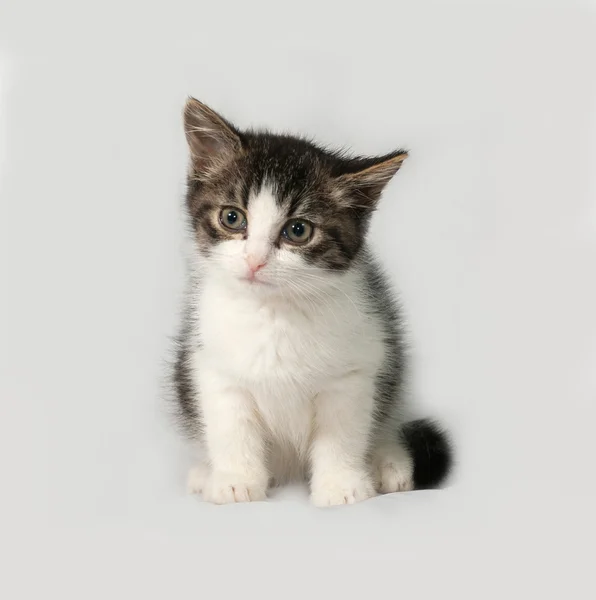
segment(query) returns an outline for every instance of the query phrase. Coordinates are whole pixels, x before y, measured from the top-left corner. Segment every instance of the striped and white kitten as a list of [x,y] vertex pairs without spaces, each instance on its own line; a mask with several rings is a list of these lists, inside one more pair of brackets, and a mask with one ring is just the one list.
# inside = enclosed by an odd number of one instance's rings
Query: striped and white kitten
[[300,138],[255,131],[241,131],[196,99],[189,99],[185,109],[185,130],[191,154],[186,203],[194,243],[186,309],[173,374],[179,415],[186,431],[200,449],[203,459],[189,474],[189,488],[211,502],[222,503],[264,500],[269,486],[297,478],[308,479],[313,503],[319,506],[350,504],[375,495],[438,485],[448,472],[452,457],[446,435],[426,419],[403,424],[400,414],[403,402],[405,363],[398,309],[388,282],[367,248],[365,240],[370,218],[385,186],[408,156],[403,150],[372,158],[352,158],[328,151]]

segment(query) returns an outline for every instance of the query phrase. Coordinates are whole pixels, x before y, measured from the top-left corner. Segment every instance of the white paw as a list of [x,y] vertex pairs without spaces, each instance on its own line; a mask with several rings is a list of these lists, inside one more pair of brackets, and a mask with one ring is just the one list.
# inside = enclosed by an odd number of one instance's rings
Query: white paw
[[409,491],[414,488],[413,475],[413,468],[410,461],[401,461],[399,462],[392,462],[382,463],[378,466],[377,479],[377,489],[381,494],[405,491]]
[[372,482],[366,474],[354,473],[339,475],[331,475],[326,477],[314,479],[311,485],[311,501],[315,506],[322,507],[350,504],[365,500],[376,495]]
[[199,464],[191,468],[188,474],[187,481],[187,489],[190,494],[200,494],[202,493],[210,475],[210,470],[208,465],[204,463],[199,463]]
[[218,504],[223,504],[241,502],[251,502],[266,500],[267,482],[266,477],[264,481],[258,480],[251,480],[240,475],[228,473],[213,473],[207,482],[203,489],[203,497],[206,501]]

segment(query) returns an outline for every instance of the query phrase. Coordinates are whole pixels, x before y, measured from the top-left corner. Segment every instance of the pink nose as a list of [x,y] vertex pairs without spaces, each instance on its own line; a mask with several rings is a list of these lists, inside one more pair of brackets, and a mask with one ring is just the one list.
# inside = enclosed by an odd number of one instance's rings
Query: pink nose
[[252,274],[256,273],[266,265],[266,261],[250,256],[246,260],[249,268]]

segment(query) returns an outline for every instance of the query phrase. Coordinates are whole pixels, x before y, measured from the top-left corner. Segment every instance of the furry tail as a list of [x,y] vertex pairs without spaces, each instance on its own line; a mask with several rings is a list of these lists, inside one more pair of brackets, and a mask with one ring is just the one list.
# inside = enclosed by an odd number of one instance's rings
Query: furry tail
[[430,419],[419,419],[405,424],[402,428],[402,435],[408,449],[414,461],[414,484],[416,489],[426,489],[438,487],[447,477],[452,467],[453,461],[453,454],[452,445],[445,431]]

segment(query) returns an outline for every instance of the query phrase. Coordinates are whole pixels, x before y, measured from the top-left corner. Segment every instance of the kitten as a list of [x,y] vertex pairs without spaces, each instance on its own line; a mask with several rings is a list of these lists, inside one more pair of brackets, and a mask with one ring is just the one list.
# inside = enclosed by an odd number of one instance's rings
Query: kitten
[[189,489],[216,503],[265,500],[268,486],[303,477],[310,482],[311,500],[317,506],[350,504],[376,495],[438,485],[449,471],[452,456],[446,435],[427,419],[404,424],[400,416],[405,376],[405,356],[398,308],[387,280],[368,249],[364,238],[383,189],[401,166],[408,153],[399,150],[376,158],[355,158],[323,149],[303,139],[257,131],[241,131],[201,102],[190,98],[184,111],[185,131],[191,154],[186,205],[194,243],[188,297],[173,373],[177,404],[185,430],[202,451],[203,459],[189,474]]

